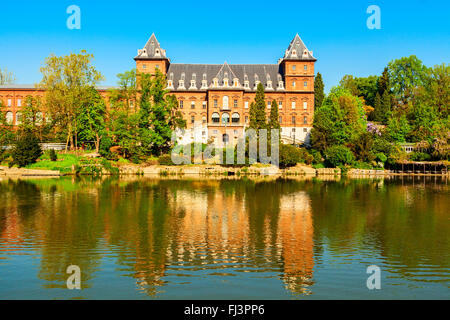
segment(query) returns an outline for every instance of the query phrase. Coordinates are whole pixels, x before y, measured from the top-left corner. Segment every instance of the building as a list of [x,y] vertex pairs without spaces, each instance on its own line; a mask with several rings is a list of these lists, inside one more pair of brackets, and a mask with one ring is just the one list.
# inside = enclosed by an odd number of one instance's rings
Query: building
[[[167,88],[178,98],[180,110],[187,123],[187,129],[177,131],[179,143],[186,144],[194,141],[206,143],[213,142],[219,145],[234,144],[244,133],[249,123],[250,104],[254,101],[257,86],[260,82],[264,85],[267,108],[267,112],[269,116],[272,100],[278,101],[282,140],[289,143],[307,143],[312,126],[314,111],[314,67],[316,60],[297,34],[291,42],[284,55],[276,64],[186,64],[172,63],[153,33],[143,49],[139,50],[135,59],[137,72],[154,74],[158,68],[167,78]],[[27,95],[43,95],[44,92],[37,90],[32,86],[0,86],[0,98],[6,106],[7,120],[16,124],[20,123],[20,109]],[[103,95],[108,88],[99,88]]]

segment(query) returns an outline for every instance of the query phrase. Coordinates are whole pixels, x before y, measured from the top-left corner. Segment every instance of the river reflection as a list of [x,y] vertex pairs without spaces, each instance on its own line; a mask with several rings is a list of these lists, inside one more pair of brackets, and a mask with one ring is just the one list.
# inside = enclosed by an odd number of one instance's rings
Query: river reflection
[[[241,180],[233,179],[189,179],[179,180],[151,178],[6,180],[0,181],[0,298],[51,299],[55,298],[122,299],[158,298],[169,299],[254,299],[325,298],[448,298],[450,269],[449,216],[450,211],[448,182],[444,177],[412,179],[358,180],[325,181],[314,178]],[[383,289],[375,293],[366,288],[366,266],[378,264],[383,270]],[[82,292],[66,290],[67,270],[68,265],[78,265],[82,271]]]

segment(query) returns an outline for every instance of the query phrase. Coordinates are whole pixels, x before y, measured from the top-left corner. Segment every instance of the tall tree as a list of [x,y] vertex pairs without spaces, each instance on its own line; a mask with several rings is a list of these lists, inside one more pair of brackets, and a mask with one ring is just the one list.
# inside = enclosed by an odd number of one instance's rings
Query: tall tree
[[385,67],[382,74],[378,79],[377,86],[377,90],[380,97],[383,96],[383,95],[385,91],[389,91],[390,93],[390,85],[389,72],[387,67]]
[[263,84],[259,83],[256,90],[255,101],[251,103],[250,110],[250,128],[257,130],[262,129],[267,129],[266,116],[266,106],[264,88]]
[[317,73],[314,84],[314,95],[315,93],[314,99],[314,103],[315,109],[320,108],[322,105],[323,101],[325,97],[324,90],[324,85],[322,77],[323,76],[319,73]]
[[90,94],[90,88],[95,87],[104,77],[100,74],[91,63],[94,56],[83,50],[78,54],[72,54],[65,56],[59,57],[52,55],[45,60],[45,64],[41,69],[43,76],[40,87],[46,90],[45,100],[53,120],[61,128],[66,129],[67,134],[66,151],[69,145],[75,147],[77,142],[77,135],[76,120],[80,105],[80,101],[86,101]]
[[276,100],[273,100],[271,104],[270,116],[269,117],[268,129],[280,129],[279,117],[278,106]]
[[423,85],[427,74],[427,69],[415,55],[411,55],[410,57],[405,57],[389,62],[388,67],[389,77],[392,83],[392,89],[399,106],[402,109],[407,109],[410,102],[416,90]]
[[16,79],[15,75],[11,72],[8,72],[7,68],[3,69],[0,68],[0,85],[5,85],[14,83]]

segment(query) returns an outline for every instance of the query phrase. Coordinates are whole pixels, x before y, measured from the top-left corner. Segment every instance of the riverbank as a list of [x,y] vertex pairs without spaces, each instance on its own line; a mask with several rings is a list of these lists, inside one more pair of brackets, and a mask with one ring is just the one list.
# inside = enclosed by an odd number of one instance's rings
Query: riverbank
[[257,165],[246,167],[231,167],[215,165],[164,166],[160,165],[145,166],[127,164],[116,166],[117,170],[113,174],[109,168],[100,168],[94,173],[79,173],[74,166],[73,171],[46,170],[36,169],[0,167],[0,175],[6,176],[43,177],[57,177],[69,175],[119,175],[123,176],[132,175],[138,175],[151,176],[155,175],[164,176],[267,176],[338,176],[344,175],[352,177],[369,176],[367,177],[388,176],[450,176],[450,173],[399,173],[389,170],[350,169],[344,173],[340,168],[320,168],[316,169],[312,167],[304,165],[298,165],[293,167],[282,169],[268,165]]

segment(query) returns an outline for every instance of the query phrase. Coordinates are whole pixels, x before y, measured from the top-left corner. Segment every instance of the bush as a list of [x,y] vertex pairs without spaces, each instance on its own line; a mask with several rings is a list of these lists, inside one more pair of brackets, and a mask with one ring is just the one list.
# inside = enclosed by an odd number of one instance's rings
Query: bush
[[310,152],[309,153],[313,156],[313,164],[319,164],[323,162],[321,153],[318,150],[312,149],[308,151]]
[[54,149],[51,149],[49,152],[49,157],[52,162],[58,161],[57,160],[58,158],[56,153]]
[[327,165],[331,166],[332,167],[338,167],[342,166],[351,165],[354,161],[354,156],[350,149],[344,146],[337,145],[329,148],[325,151],[325,157]]
[[427,154],[428,153],[419,152],[415,152],[410,155],[410,159],[413,161],[429,161],[431,159],[431,155]]
[[35,163],[38,158],[42,155],[42,150],[39,144],[39,140],[31,131],[27,130],[20,134],[17,139],[11,154],[13,159],[12,165],[17,165],[20,167],[24,167],[30,164]]
[[279,154],[279,163],[280,167],[291,167],[297,165],[297,163],[301,162],[303,155],[302,149],[299,148],[291,145],[282,144],[280,145]]

